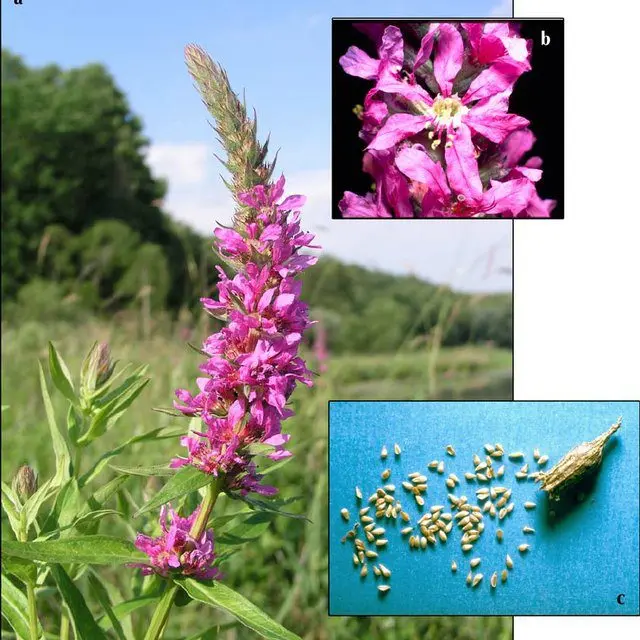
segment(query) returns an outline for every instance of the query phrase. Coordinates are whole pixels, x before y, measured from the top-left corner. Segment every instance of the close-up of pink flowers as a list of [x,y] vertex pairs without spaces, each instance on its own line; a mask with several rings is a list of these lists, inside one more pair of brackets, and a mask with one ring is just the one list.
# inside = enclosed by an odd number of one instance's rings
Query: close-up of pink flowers
[[531,42],[520,36],[517,24],[503,22],[462,23],[427,23],[420,26],[422,35],[418,49],[411,49],[398,26],[375,23],[362,23],[353,25],[377,42],[377,58],[352,45],[338,61],[346,74],[374,82],[356,113],[362,122],[359,135],[365,145],[361,169],[373,178],[372,192],[363,195],[346,190],[337,207],[345,218],[396,218],[549,217],[557,202],[538,196],[536,184],[542,177],[542,158],[532,157],[522,167],[514,164],[532,147],[535,140],[528,119],[510,111],[510,98],[519,77],[531,71]]

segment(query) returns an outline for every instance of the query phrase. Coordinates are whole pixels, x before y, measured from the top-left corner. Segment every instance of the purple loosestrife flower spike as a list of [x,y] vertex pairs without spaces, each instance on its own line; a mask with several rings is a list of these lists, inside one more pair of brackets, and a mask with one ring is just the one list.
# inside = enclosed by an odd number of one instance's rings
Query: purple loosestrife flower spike
[[134,545],[149,556],[149,563],[135,563],[130,566],[141,568],[144,575],[155,573],[166,578],[172,575],[179,575],[190,576],[201,579],[218,579],[222,577],[218,568],[213,566],[216,556],[214,549],[214,536],[212,530],[205,531],[196,540],[190,535],[190,531],[200,509],[200,506],[187,518],[180,517],[168,504],[161,508],[160,517],[161,535],[154,538],[142,534],[138,534]]
[[[509,99],[515,83],[522,74],[531,70],[531,43],[519,36],[517,27],[508,23],[466,23],[462,22],[393,26],[376,23],[356,26],[367,33],[376,43],[379,57],[375,59],[353,45],[339,61],[345,72],[375,82],[364,99],[360,136],[367,144],[363,159],[363,170],[375,179],[375,194],[358,195],[347,191],[338,205],[344,217],[548,217],[556,203],[552,200],[541,201],[534,184],[541,179],[541,159],[532,157],[524,166],[515,166],[513,159],[519,152],[517,148],[529,138],[515,135],[528,130],[529,120],[509,112]],[[405,41],[403,30],[422,37],[418,48]]]
[[295,278],[318,259],[301,253],[301,249],[312,248],[313,235],[302,231],[299,224],[300,210],[306,199],[302,196],[283,197],[285,180],[269,181],[273,166],[265,164],[266,147],[257,143],[255,121],[247,120],[245,111],[229,87],[226,75],[201,49],[189,46],[186,52],[188,65],[212,114],[216,117],[218,132],[229,157],[226,166],[232,171],[233,183],[230,187],[240,208],[232,228],[219,227],[214,232],[216,249],[221,257],[236,273],[230,276],[219,267],[218,298],[202,298],[202,304],[209,314],[225,323],[222,329],[205,340],[202,349],[209,359],[200,367],[205,376],[197,379],[199,391],[195,396],[185,389],[177,389],[175,406],[186,415],[200,416],[204,430],[186,435],[181,442],[187,449],[187,457],[174,460],[172,466],[192,465],[213,476],[224,474],[225,489],[245,494],[250,491],[270,495],[277,492],[275,488],[262,485],[253,460],[256,445],[261,445],[274,460],[291,455],[284,447],[290,437],[281,433],[281,422],[293,414],[286,404],[298,381],[311,386],[311,374],[297,352],[304,332],[310,325],[307,305],[300,300],[301,282]]

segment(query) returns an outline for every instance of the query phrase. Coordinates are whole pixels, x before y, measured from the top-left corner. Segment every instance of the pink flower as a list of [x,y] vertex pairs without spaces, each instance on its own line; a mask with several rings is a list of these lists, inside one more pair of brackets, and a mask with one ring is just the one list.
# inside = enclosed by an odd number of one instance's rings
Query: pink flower
[[149,563],[134,563],[129,566],[140,567],[144,575],[156,573],[165,578],[174,575],[192,576],[201,579],[218,579],[222,577],[218,568],[213,566],[216,556],[214,549],[214,535],[212,530],[205,531],[199,539],[194,539],[189,532],[199,512],[200,506],[187,518],[180,517],[168,504],[161,508],[160,517],[160,524],[162,531],[159,537],[154,538],[141,534],[137,535],[135,546],[149,556]]
[[193,395],[185,389],[177,390],[175,406],[186,415],[200,417],[207,430],[187,435],[181,440],[187,451],[187,457],[174,460],[171,466],[178,467],[188,464],[214,476],[224,474],[227,491],[237,490],[242,494],[253,491],[267,495],[277,492],[275,488],[259,485],[260,477],[253,462],[252,445],[263,444],[262,453],[275,460],[291,455],[284,447],[290,437],[281,433],[281,422],[293,414],[286,403],[298,383],[311,385],[311,375],[298,352],[303,333],[310,325],[307,305],[300,300],[301,284],[295,277],[317,260],[314,256],[301,254],[299,250],[312,247],[313,235],[300,231],[299,210],[306,200],[301,196],[291,196],[283,200],[284,176],[276,183],[258,186],[238,196],[238,200],[250,209],[242,229],[216,229],[217,251],[239,271],[231,278],[219,269],[218,298],[202,298],[203,305],[210,314],[226,322],[226,326],[205,340],[202,348],[209,358],[199,367],[205,376],[197,379],[199,393]]

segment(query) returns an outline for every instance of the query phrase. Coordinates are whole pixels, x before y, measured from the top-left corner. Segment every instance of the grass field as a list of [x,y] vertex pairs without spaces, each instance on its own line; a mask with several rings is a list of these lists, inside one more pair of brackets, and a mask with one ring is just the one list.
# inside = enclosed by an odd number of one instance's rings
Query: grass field
[[[225,564],[226,582],[306,640],[389,638],[400,640],[510,640],[511,618],[327,618],[327,400],[337,399],[511,398],[511,352],[486,346],[443,349],[437,354],[422,352],[364,356],[342,356],[329,359],[328,369],[312,389],[300,388],[292,397],[296,416],[284,425],[290,434],[294,460],[270,476],[283,498],[302,496],[290,509],[306,513],[310,521],[277,518],[257,541],[247,544]],[[114,356],[123,363],[148,364],[151,383],[117,426],[85,453],[84,469],[102,453],[135,434],[178,422],[177,418],[153,411],[151,407],[169,407],[176,387],[193,388],[200,357],[176,337],[157,334],[143,341],[131,326],[90,321],[81,326],[27,323],[19,327],[2,327],[2,404],[10,406],[2,415],[2,479],[8,483],[20,463],[30,462],[44,478],[52,473],[52,457],[37,376],[37,359],[45,360],[48,340],[53,340],[75,376],[83,355],[95,340],[108,340]],[[185,638],[215,624],[226,625],[231,619],[194,604],[174,611],[165,638]],[[113,460],[120,465],[160,464],[181,451],[177,440],[140,444]],[[254,638],[254,634],[241,627],[235,626],[196,637],[233,639]],[[128,484],[129,505],[118,504],[117,509],[126,509],[143,502],[144,478]],[[121,594],[127,595],[132,569],[120,568],[111,575]],[[132,520],[130,528],[116,530],[107,517],[102,526],[105,533],[132,536],[145,523]],[[41,610],[50,629],[55,632],[57,603],[51,598]],[[235,511],[237,506],[223,495],[216,506],[216,514]],[[64,400],[53,393],[54,407],[62,423],[64,419]],[[135,629],[143,629],[149,613],[144,611],[133,617]],[[106,483],[114,473],[107,468],[98,480]],[[199,334],[191,338],[198,344]]]

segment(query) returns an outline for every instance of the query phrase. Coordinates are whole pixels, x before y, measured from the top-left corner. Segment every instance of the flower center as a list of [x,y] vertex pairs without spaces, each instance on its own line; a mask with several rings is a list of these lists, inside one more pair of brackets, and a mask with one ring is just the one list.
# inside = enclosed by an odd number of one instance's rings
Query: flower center
[[464,106],[456,94],[449,97],[444,97],[439,94],[435,99],[431,108],[432,113],[434,117],[436,127],[450,127],[457,128],[461,123],[461,117],[468,112],[468,108]]

